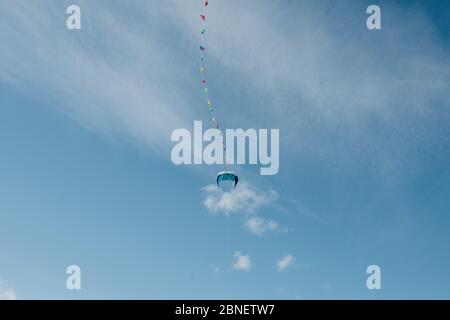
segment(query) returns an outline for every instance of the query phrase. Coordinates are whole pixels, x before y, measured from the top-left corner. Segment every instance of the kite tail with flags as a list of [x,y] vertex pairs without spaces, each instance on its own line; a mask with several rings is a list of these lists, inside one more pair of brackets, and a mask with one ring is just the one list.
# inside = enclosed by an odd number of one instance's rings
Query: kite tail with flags
[[[200,30],[200,34],[202,35],[202,43],[200,46],[200,65],[201,83],[205,97],[208,109],[211,115],[211,121],[214,128],[219,129],[219,124],[215,115],[215,109],[211,100],[209,93],[206,77],[206,69],[205,65],[206,51],[205,39],[206,29],[206,19],[207,21],[206,13],[200,14],[200,18],[202,22],[202,26]],[[203,2],[205,8],[209,5],[207,0]],[[222,142],[224,146],[224,151],[226,150],[225,145],[223,141],[223,135],[221,131],[222,138]]]

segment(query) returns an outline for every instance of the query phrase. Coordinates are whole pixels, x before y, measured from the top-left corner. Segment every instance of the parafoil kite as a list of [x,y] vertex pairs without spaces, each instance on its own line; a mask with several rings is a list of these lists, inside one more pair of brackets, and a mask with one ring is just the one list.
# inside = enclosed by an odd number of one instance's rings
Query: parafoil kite
[[223,171],[218,173],[217,178],[217,184],[219,188],[223,191],[229,191],[235,188],[239,180],[237,175],[230,171]]

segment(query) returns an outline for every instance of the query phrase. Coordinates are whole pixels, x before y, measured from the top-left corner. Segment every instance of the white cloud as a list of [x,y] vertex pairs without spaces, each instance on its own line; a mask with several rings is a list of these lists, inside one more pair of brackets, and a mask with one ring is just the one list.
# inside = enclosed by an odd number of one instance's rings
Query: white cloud
[[207,210],[213,213],[222,213],[228,216],[231,213],[236,213],[244,216],[244,225],[250,233],[260,236],[268,232],[284,232],[288,230],[281,227],[279,223],[273,220],[267,220],[258,216],[256,210],[265,206],[272,205],[279,197],[277,193],[273,190],[265,191],[260,190],[246,182],[241,182],[236,189],[229,192],[223,192],[215,185],[209,185],[203,188],[205,195],[203,204]]
[[0,300],[16,300],[17,298],[15,290],[9,286],[9,284],[5,281],[0,279]]
[[205,198],[203,201],[203,205],[211,212],[216,213],[220,212],[226,214],[238,212],[245,213],[255,213],[256,209],[270,204],[278,199],[278,195],[274,190],[266,191],[261,191],[248,183],[243,182],[238,185],[236,189],[229,192],[224,192],[218,189],[216,185],[209,185],[203,188],[205,194]]
[[248,271],[246,272],[250,271],[251,267],[251,263],[250,256],[246,255],[243,255],[238,251],[234,253],[233,269],[237,270]]
[[252,233],[259,236],[262,235],[267,232],[274,232],[278,231],[280,232],[287,231],[287,229],[280,226],[279,223],[272,220],[267,220],[257,216],[252,216],[247,218],[246,217],[245,223],[244,223],[247,229]]
[[277,264],[278,271],[281,272],[283,271],[294,264],[295,262],[295,258],[291,255],[287,255],[278,260],[276,264]]

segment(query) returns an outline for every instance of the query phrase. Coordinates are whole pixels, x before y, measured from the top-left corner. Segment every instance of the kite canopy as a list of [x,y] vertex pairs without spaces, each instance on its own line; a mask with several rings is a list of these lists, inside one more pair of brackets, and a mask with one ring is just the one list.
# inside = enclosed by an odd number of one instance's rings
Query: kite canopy
[[239,180],[237,175],[230,171],[222,171],[224,172],[220,172],[217,176],[217,184],[219,188],[225,191],[231,190],[235,188]]

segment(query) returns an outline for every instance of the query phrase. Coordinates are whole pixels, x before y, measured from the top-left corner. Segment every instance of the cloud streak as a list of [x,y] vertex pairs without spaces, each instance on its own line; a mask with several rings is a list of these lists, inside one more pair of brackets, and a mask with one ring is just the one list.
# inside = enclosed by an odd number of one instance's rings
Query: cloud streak
[[[394,180],[405,172],[412,172],[425,160],[423,156],[431,146],[441,145],[446,142],[445,120],[439,120],[442,115],[441,106],[450,106],[450,63],[447,58],[450,52],[441,43],[434,24],[418,7],[399,8],[388,3],[382,4],[383,27],[382,31],[368,31],[365,24],[367,6],[357,1],[337,5],[324,1],[298,1],[282,7],[278,2],[247,1],[243,3],[235,1],[216,2],[210,9],[209,32],[209,53],[217,62],[216,71],[221,74],[231,74],[236,84],[227,86],[233,95],[239,96],[239,112],[228,114],[229,122],[244,127],[250,122],[264,124],[277,124],[281,129],[283,142],[290,147],[284,151],[296,158],[310,157],[321,162],[346,169],[362,163],[382,177]],[[187,29],[196,32],[195,21],[179,12],[180,20],[185,22]],[[448,109],[445,113],[447,122],[450,117]],[[239,31],[230,33],[230,26]],[[354,149],[364,150],[355,154]]]
[[[187,90],[182,90],[183,82],[190,77],[183,62],[175,58],[172,50],[158,32],[169,24],[153,14],[148,15],[162,25],[157,28],[149,28],[143,24],[141,30],[136,29],[136,25],[130,22],[127,10],[123,10],[122,15],[127,18],[122,21],[118,12],[121,6],[110,6],[109,2],[79,1],[82,10],[83,28],[78,31],[67,31],[64,24],[65,8],[54,6],[48,1],[16,1],[0,3],[0,25],[3,31],[0,36],[0,41],[8,45],[8,50],[0,50],[0,79],[36,98],[50,103],[86,127],[110,137],[125,137],[151,148],[159,148],[168,144],[170,126],[183,126],[186,120],[190,118],[189,103],[184,95]],[[149,7],[144,6],[143,11],[149,11]]]

